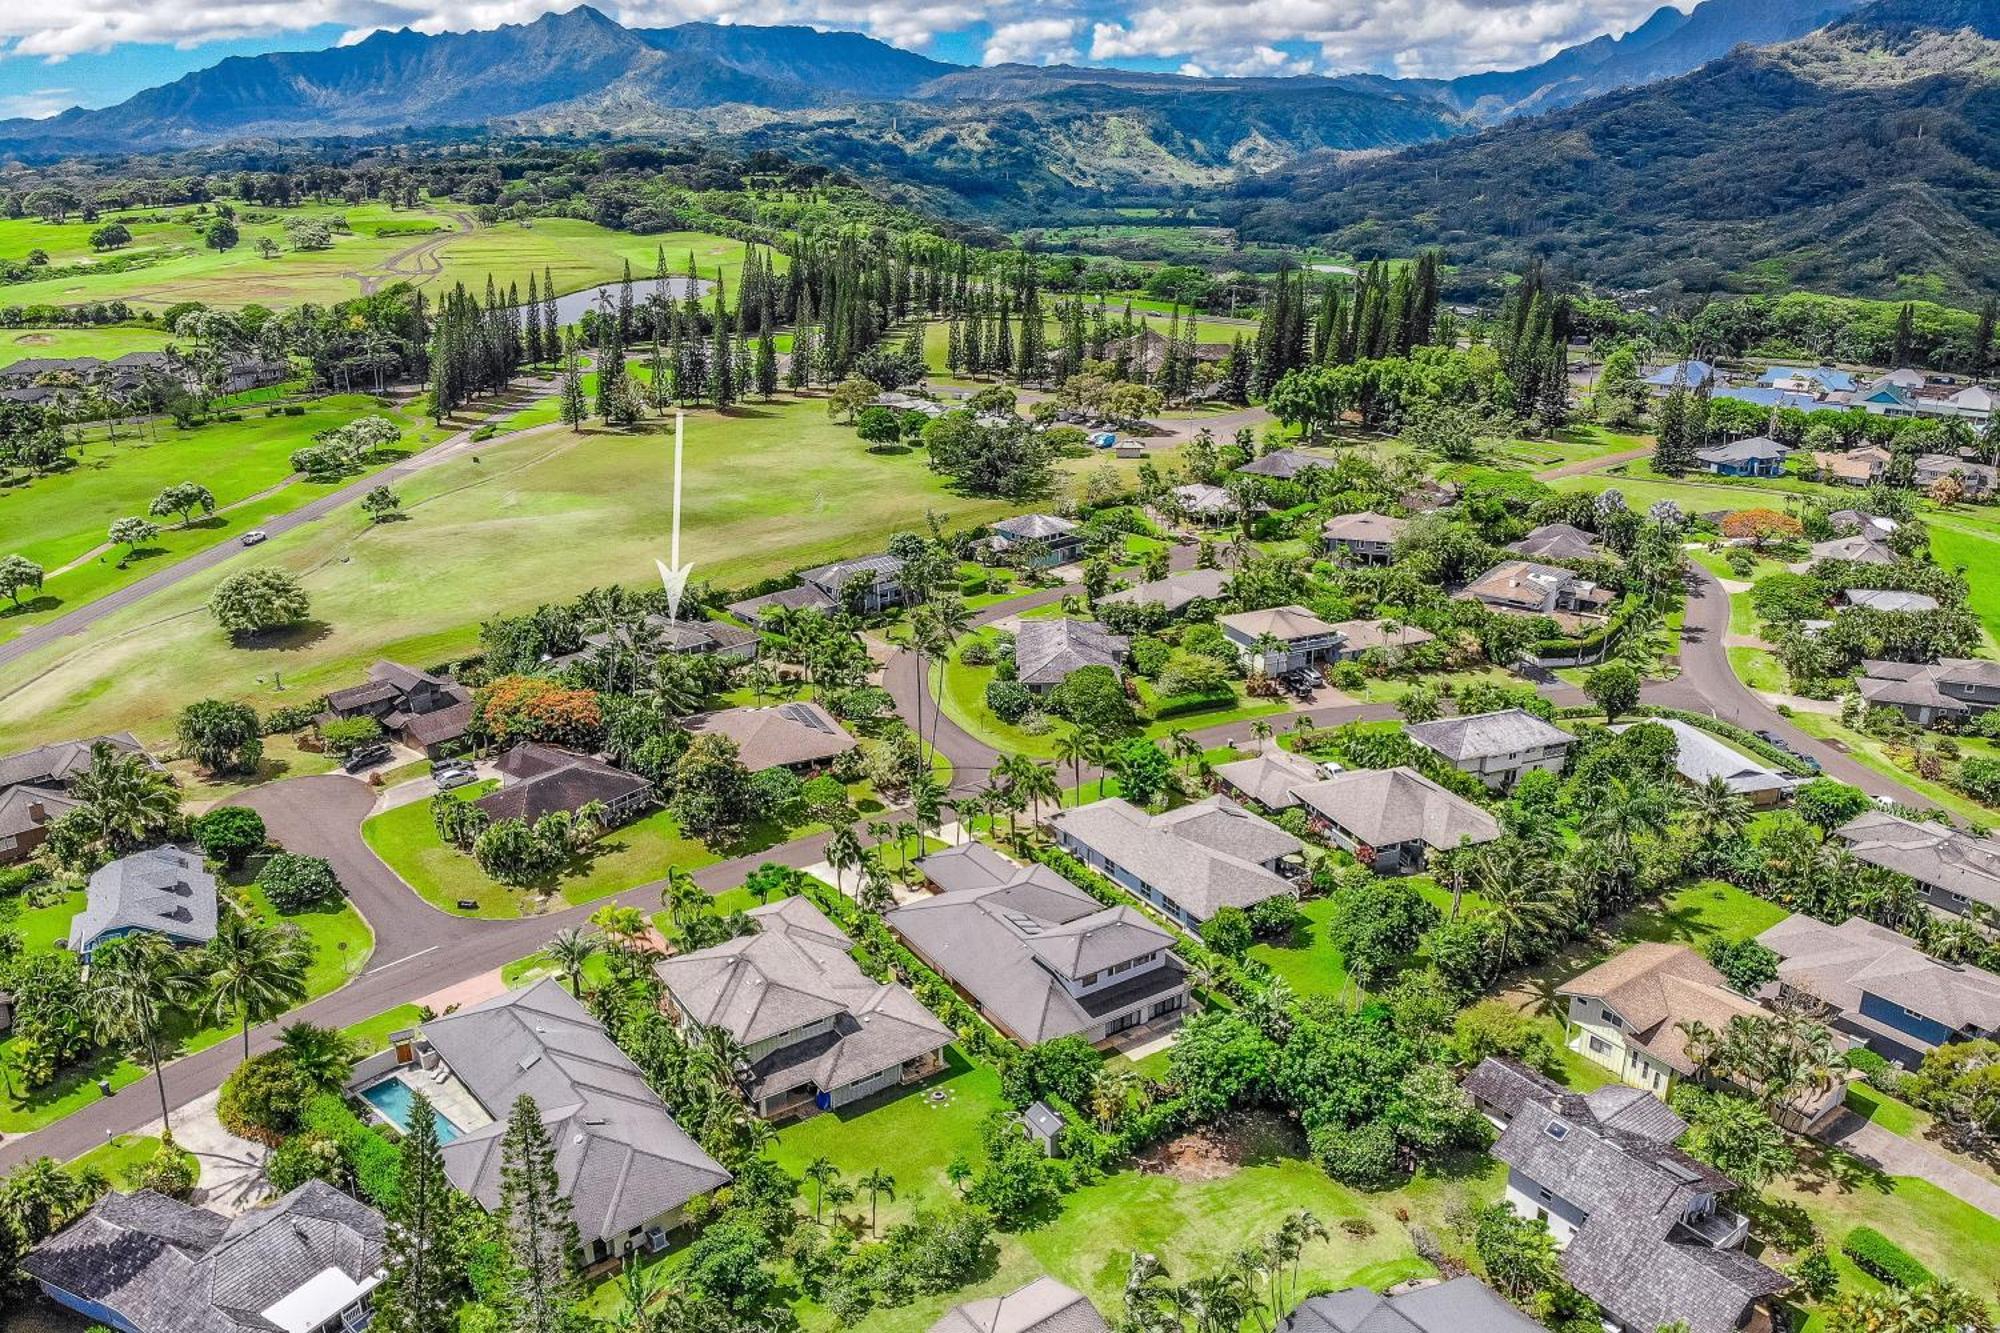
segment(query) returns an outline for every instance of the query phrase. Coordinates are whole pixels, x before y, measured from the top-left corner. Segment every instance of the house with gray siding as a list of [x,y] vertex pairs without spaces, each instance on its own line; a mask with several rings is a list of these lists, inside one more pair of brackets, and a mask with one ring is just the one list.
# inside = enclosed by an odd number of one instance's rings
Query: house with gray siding
[[277,1199],[233,1218],[147,1190],[105,1193],[82,1217],[48,1238],[23,1259],[20,1266],[50,1300],[93,1324],[122,1333],[363,1333],[371,1319],[372,1292],[384,1277],[384,1220],[372,1209],[320,1180],[310,1180]]
[[1314,829],[1380,874],[1399,874],[1422,870],[1430,854],[1495,841],[1501,836],[1498,822],[1482,808],[1452,793],[1412,768],[1399,767],[1377,770],[1352,770],[1293,788],[1293,797],[1305,807]]
[[1991,1038],[2000,1032],[2000,976],[1970,965],[1941,962],[1921,952],[1910,939],[1858,916],[1833,926],[1796,914],[1762,932],[1757,941],[1780,955],[1778,982],[1780,999],[1819,1006],[1836,1028],[1858,1038],[1884,1057],[1913,1068],[1929,1050],[1950,1042]]
[[1349,565],[1382,565],[1392,562],[1395,544],[1407,528],[1409,520],[1368,511],[1337,516],[1324,522],[1321,531],[1322,542],[1327,553]]
[[1474,1276],[1466,1275],[1439,1282],[1420,1283],[1384,1294],[1359,1286],[1307,1298],[1277,1325],[1278,1333],[1547,1333],[1543,1326],[1534,1322]]
[[1115,797],[1055,812],[1047,822],[1059,845],[1187,928],[1196,928],[1224,907],[1248,908],[1268,898],[1295,893],[1281,869],[1295,873],[1302,842],[1223,795],[1219,794],[1156,816]]
[[1339,659],[1342,640],[1338,627],[1315,616],[1303,606],[1289,605],[1225,615],[1216,618],[1222,633],[1236,649],[1245,668],[1276,676],[1298,669],[1314,668],[1322,663]]
[[1170,617],[1177,616],[1198,603],[1218,601],[1225,595],[1230,576],[1226,570],[1193,570],[1169,575],[1163,579],[1144,582],[1098,599],[1100,604],[1143,606],[1158,606]]
[[1411,741],[1432,751],[1456,769],[1479,778],[1490,790],[1509,787],[1528,771],[1560,772],[1574,738],[1570,733],[1522,709],[1516,708],[1444,718],[1406,728]]
[[1561,1271],[1574,1287],[1599,1305],[1609,1330],[1649,1333],[1680,1320],[1691,1333],[1735,1333],[1755,1319],[1769,1320],[1771,1299],[1791,1289],[1792,1281],[1743,1253],[1749,1222],[1721,1202],[1739,1186],[1734,1179],[1676,1148],[1687,1124],[1666,1105],[1640,1088],[1612,1084],[1585,1095],[1570,1094],[1511,1061],[1489,1058],[1466,1081],[1470,1096],[1505,1125],[1492,1154],[1509,1168],[1504,1200],[1518,1215],[1545,1223],[1558,1246]]
[[1013,1291],[956,1305],[929,1328],[928,1333],[1108,1333],[1110,1326],[1087,1297],[1050,1277],[1043,1276]]
[[905,987],[869,979],[850,957],[854,942],[807,899],[795,895],[746,913],[755,930],[722,944],[665,959],[653,968],[666,987],[669,1011],[696,1029],[719,1028],[742,1048],[737,1078],[746,1099],[760,1116],[775,1119],[847,1106],[875,1094],[922,1079],[942,1068],[941,1052],[955,1037]]
[[1914,879],[1927,905],[1938,912],[1981,920],[2000,910],[2000,843],[1989,837],[1975,837],[1948,824],[1912,821],[1883,810],[1868,810],[1834,832],[1858,860]]
[[1172,950],[1172,935],[1131,906],[1106,906],[1043,864],[1019,865],[976,840],[916,861],[933,892],[891,910],[883,920],[916,955],[946,978],[990,1022],[1007,1036],[1029,1045],[1073,1034],[1096,1044],[1142,1025],[1165,1026],[1178,1023],[1189,1001],[1186,968]]
[[1942,720],[1962,722],[2000,706],[2000,663],[1989,659],[1945,658],[1933,663],[1913,663],[1874,659],[1863,660],[1856,687],[1867,704],[1896,708],[1919,725],[1930,726]]
[[1070,519],[1044,514],[1028,514],[1000,520],[990,527],[988,536],[978,544],[977,549],[984,559],[994,562],[1013,562],[1026,557],[1031,568],[1041,569],[1071,563],[1083,557],[1084,533],[1079,524]]

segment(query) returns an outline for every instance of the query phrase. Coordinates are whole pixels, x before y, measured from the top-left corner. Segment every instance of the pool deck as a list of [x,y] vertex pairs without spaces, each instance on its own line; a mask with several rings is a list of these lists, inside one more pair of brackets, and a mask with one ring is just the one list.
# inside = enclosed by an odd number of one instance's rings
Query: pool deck
[[[368,1087],[374,1087],[391,1079],[399,1080],[428,1098],[435,1112],[445,1118],[463,1135],[477,1131],[492,1123],[492,1119],[459,1080],[441,1065],[437,1070],[424,1070],[419,1065],[400,1068]],[[379,1108],[373,1108],[376,1114],[388,1119]],[[441,1071],[444,1075],[441,1081],[436,1077]]]

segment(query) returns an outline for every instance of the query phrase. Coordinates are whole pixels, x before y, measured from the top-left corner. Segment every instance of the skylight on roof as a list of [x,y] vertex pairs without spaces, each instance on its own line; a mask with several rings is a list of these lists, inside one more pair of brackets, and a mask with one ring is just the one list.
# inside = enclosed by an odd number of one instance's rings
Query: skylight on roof
[[1566,1122],[1559,1119],[1553,1119],[1545,1127],[1545,1134],[1554,1141],[1560,1142],[1565,1139],[1570,1128]]

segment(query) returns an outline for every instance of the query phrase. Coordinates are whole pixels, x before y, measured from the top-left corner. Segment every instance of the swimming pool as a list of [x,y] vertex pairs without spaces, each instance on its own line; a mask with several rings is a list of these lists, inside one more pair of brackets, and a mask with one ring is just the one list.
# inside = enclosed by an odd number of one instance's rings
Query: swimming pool
[[[401,1130],[408,1131],[415,1094],[410,1084],[399,1077],[391,1077],[362,1090],[361,1096],[389,1121]],[[449,1142],[460,1136],[462,1130],[447,1117],[433,1108],[432,1113],[439,1143]]]

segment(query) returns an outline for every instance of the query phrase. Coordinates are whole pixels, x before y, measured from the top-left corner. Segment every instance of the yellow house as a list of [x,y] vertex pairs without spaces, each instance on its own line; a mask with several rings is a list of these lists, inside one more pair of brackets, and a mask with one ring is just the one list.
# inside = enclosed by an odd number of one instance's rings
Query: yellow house
[[1683,946],[1643,942],[1572,979],[1557,992],[1569,998],[1566,1032],[1568,1047],[1628,1084],[1666,1099],[1676,1079],[1694,1075],[1696,1068],[1679,1025],[1699,1022],[1719,1033],[1737,1016],[1766,1017],[1766,1012],[1752,1001],[1729,989],[1722,975],[1702,957]]

